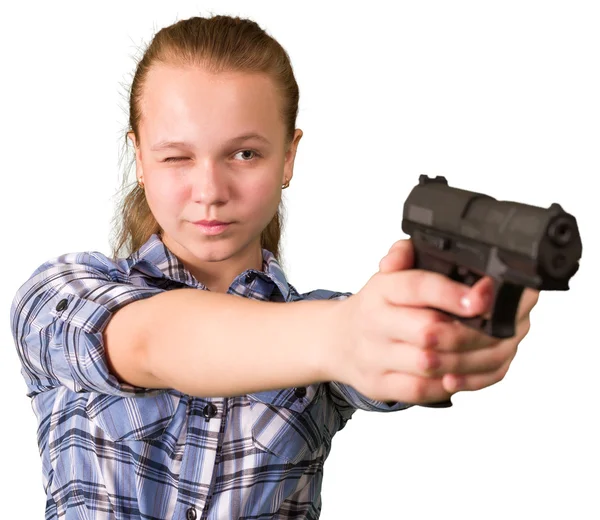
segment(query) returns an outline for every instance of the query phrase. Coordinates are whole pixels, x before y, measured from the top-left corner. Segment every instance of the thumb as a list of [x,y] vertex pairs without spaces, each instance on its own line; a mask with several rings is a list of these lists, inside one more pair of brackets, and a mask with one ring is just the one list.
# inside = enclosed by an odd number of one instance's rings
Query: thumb
[[403,239],[394,243],[385,257],[379,262],[379,272],[383,273],[387,273],[409,269],[414,265],[414,251],[412,241],[409,239]]

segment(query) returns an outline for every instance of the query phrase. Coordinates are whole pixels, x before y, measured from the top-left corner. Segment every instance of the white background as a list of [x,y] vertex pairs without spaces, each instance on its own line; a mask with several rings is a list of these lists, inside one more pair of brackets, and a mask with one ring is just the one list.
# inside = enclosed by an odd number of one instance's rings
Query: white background
[[446,176],[452,186],[545,207],[556,201],[577,217],[584,245],[581,267],[568,292],[543,293],[532,317],[532,328],[504,381],[482,392],[457,394],[451,410],[416,409],[390,414],[359,412],[335,438],[325,469],[322,519],[339,519],[599,519],[600,429],[597,374],[600,365],[598,323],[600,112],[600,15],[593,2],[356,2],[160,2],[37,2],[2,3],[0,10],[1,93],[0,98],[2,182],[0,214],[3,223],[0,352],[2,399],[0,438],[2,465],[0,492],[3,518],[43,518],[44,502],[35,423],[9,326],[9,307],[15,291],[44,260],[66,252],[94,250],[109,254],[108,236],[122,168],[118,163],[127,119],[123,97],[135,67],[133,58],[159,28],[191,15],[236,14],[254,19],[283,45],[290,55],[301,93],[298,125],[305,133],[298,150],[294,178],[284,194],[287,212],[283,260],[290,280],[301,293],[316,288],[358,292],[393,243],[401,237],[402,204],[421,173]]

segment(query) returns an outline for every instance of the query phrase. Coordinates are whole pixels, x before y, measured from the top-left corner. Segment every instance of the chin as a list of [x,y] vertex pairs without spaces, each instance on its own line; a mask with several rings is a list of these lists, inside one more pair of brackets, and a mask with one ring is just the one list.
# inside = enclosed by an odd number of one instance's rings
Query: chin
[[199,261],[210,262],[220,262],[236,256],[243,253],[254,241],[241,240],[231,237],[218,240],[193,239],[188,242],[187,248]]
[[[190,255],[201,262],[218,262],[226,260],[242,253],[258,241],[260,245],[260,233],[258,237],[241,236],[239,228],[237,233],[229,235],[225,232],[222,236],[205,237],[197,232],[195,233],[181,232],[174,235],[167,234],[166,246],[173,245],[176,253],[183,250],[187,250],[186,256]],[[191,258],[187,261],[193,261]]]
[[199,260],[206,262],[219,262],[227,259],[236,253],[238,249],[232,242],[223,240],[218,242],[200,241],[201,242],[195,241],[186,248]]

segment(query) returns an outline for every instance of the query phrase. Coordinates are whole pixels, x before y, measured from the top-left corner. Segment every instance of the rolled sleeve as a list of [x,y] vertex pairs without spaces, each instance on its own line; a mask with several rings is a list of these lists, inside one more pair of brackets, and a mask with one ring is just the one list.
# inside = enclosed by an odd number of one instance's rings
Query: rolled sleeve
[[385,402],[372,399],[359,392],[349,385],[337,382],[329,382],[328,387],[329,393],[333,402],[344,421],[348,420],[358,408],[365,411],[388,412],[392,412],[406,409],[414,405],[400,402]]
[[136,387],[119,381],[109,370],[104,350],[103,332],[113,314],[126,304],[161,293],[163,289],[135,286],[130,284],[110,266],[85,253],[71,253],[42,264],[18,290],[11,305],[11,330],[22,365],[22,373],[28,386],[28,397],[61,385],[75,392],[86,392],[91,391],[127,397],[154,390]]

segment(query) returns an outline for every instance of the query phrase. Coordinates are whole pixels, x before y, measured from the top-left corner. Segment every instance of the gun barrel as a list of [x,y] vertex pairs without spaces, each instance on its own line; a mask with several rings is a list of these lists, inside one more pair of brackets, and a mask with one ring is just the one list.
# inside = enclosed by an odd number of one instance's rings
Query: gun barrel
[[489,195],[451,187],[444,177],[431,178],[421,174],[418,185],[414,187],[404,205],[402,230],[411,236],[415,229],[433,237],[437,236],[480,245],[487,250],[497,248],[499,258],[508,265],[513,261],[531,266],[532,273],[538,275],[541,282],[539,289],[564,290],[568,289],[568,280],[578,271],[582,250],[582,243],[575,217],[564,211],[560,205],[554,202],[548,209],[511,201],[499,201]]

